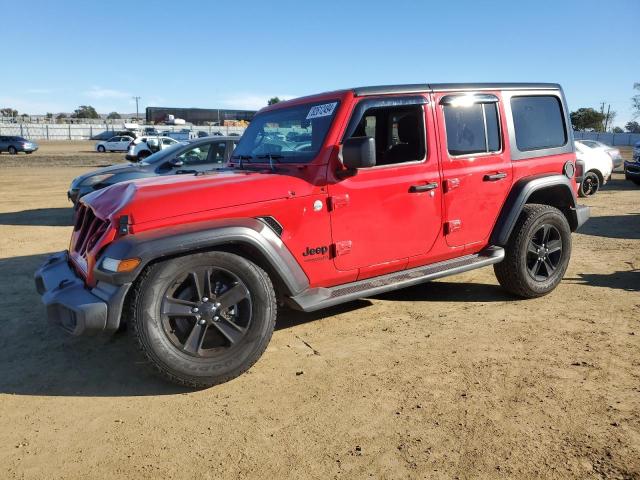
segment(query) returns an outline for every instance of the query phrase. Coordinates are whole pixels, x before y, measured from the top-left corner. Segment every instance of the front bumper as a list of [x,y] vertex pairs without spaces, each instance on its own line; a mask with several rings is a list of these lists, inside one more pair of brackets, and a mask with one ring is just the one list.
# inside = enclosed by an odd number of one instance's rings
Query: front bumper
[[105,331],[116,331],[120,323],[120,318],[125,297],[131,284],[115,285],[99,281],[95,288],[87,288],[84,282],[70,266],[67,251],[52,255],[36,272],[34,276],[36,288],[46,308],[48,321],[62,328],[69,333],[75,336],[93,334]]

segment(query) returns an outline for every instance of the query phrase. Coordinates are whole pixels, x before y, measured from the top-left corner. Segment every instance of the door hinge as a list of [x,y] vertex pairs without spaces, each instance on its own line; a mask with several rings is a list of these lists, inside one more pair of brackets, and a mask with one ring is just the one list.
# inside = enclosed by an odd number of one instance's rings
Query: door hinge
[[331,211],[335,210],[341,207],[345,207],[349,205],[350,201],[349,194],[342,194],[340,195],[336,195],[329,197],[329,207]]
[[339,256],[349,254],[351,250],[352,246],[352,241],[348,240],[344,241],[340,241],[335,243],[334,246],[334,256]]
[[445,192],[448,192],[460,186],[460,179],[458,178],[449,178],[451,179],[446,179],[444,183],[445,188]]
[[462,224],[461,220],[455,219],[457,220],[452,220],[444,223],[444,231],[445,235],[447,235],[461,229]]

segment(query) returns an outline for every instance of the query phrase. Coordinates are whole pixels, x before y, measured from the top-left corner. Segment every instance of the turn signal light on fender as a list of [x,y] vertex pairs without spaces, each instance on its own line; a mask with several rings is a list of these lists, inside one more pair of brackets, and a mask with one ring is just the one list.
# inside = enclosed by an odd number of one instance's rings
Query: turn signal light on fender
[[102,262],[102,267],[104,270],[116,273],[117,272],[129,272],[133,270],[140,264],[141,260],[138,258],[133,258],[120,260],[107,257],[105,257]]

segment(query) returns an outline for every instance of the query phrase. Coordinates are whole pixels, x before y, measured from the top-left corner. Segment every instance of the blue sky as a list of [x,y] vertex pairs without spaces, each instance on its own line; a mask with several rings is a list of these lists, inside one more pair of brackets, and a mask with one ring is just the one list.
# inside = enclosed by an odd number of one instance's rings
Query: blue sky
[[608,102],[618,114],[615,124],[622,125],[631,119],[632,84],[640,81],[639,0],[521,1],[336,1],[163,1],[30,1],[0,0],[0,17],[12,19],[2,23],[2,73],[0,77],[0,107],[13,107],[30,114],[72,110],[82,104],[94,105],[99,112],[136,111],[132,96],[141,95],[141,108],[148,105],[169,106],[260,108],[273,95],[288,98],[344,87],[394,83],[493,81],[546,81],[562,83],[571,109]]

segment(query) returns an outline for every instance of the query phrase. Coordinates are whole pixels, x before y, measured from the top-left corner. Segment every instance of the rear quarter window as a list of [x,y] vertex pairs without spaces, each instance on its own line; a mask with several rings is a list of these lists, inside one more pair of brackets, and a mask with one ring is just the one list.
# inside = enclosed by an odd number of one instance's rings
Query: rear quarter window
[[567,144],[567,135],[563,112],[559,98],[552,95],[536,95],[534,96],[519,96],[511,98],[511,105],[517,148],[521,151],[527,151],[561,147]]

